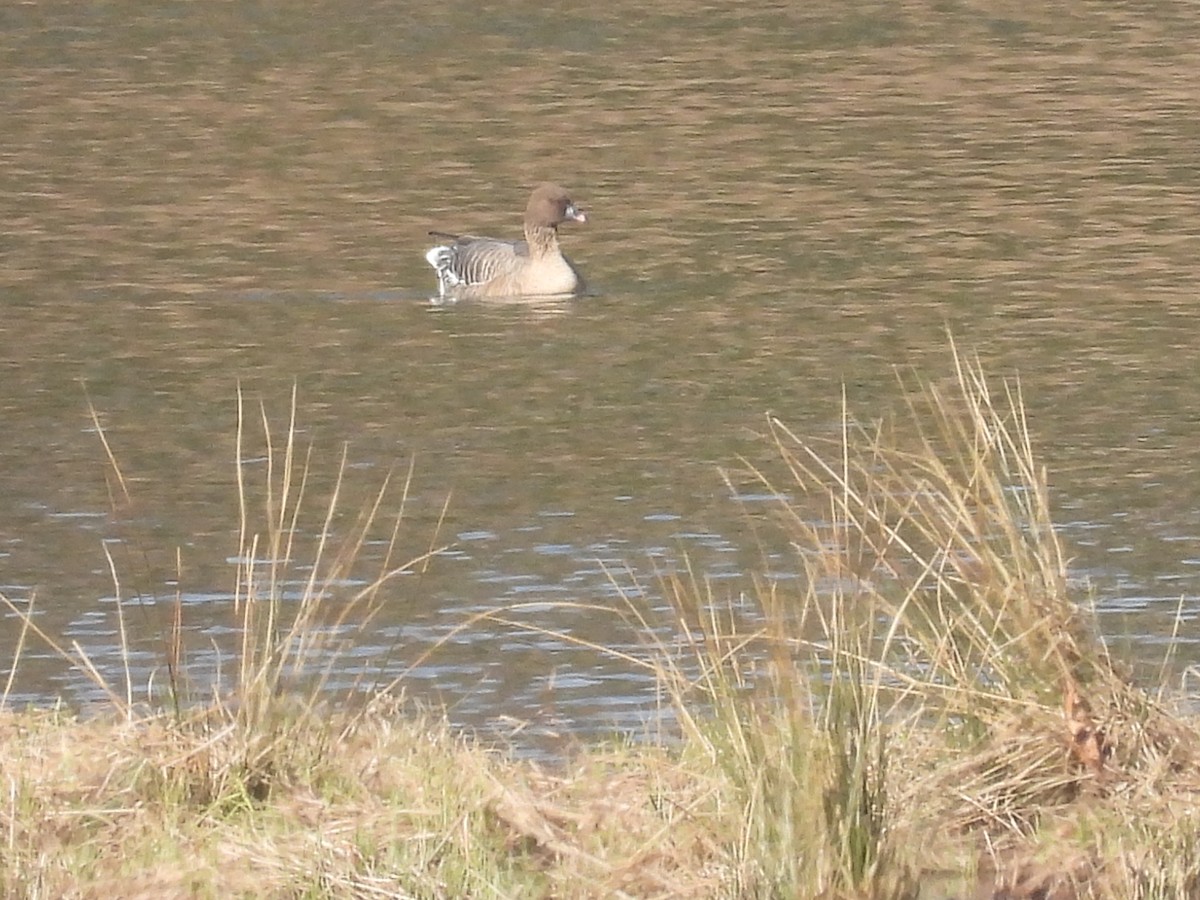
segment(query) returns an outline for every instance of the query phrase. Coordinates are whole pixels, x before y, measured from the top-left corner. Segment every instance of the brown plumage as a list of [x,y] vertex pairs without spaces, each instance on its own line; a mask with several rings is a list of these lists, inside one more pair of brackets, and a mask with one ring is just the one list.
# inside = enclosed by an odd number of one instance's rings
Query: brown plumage
[[524,241],[511,241],[491,238],[430,232],[434,236],[449,241],[427,251],[426,259],[437,272],[439,296],[443,299],[560,295],[578,293],[584,289],[583,279],[573,264],[560,252],[557,227],[565,221],[586,222],[586,217],[560,186],[546,183],[539,186],[531,194],[524,216]]

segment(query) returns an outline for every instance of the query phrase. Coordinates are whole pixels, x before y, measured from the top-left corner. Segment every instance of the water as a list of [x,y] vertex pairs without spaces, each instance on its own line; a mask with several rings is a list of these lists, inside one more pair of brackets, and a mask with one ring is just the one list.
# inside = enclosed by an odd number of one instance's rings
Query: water
[[[337,677],[394,677],[472,615],[501,603],[531,604],[508,618],[464,628],[407,678],[410,692],[448,705],[456,721],[491,729],[515,721],[570,737],[641,726],[656,713],[648,674],[588,644],[642,652],[637,631],[622,620],[623,594],[652,611],[663,606],[656,576],[688,565],[734,598],[750,572],[788,570],[786,558],[761,559],[762,523],[730,497],[717,468],[771,459],[761,434],[770,411],[807,436],[836,429],[842,387],[865,419],[898,405],[897,367],[937,379],[948,373],[948,331],[998,376],[1019,375],[1077,576],[1092,586],[1107,630],[1133,659],[1159,660],[1182,603],[1181,660],[1196,658],[1200,424],[1200,243],[1196,231],[1200,25],[1187,3],[1116,3],[1059,12],[967,3],[698,7],[692,4],[518,7],[447,3],[417,10],[396,4],[117,3],[13,5],[0,14],[0,52],[9,85],[0,97],[0,365],[0,587],[18,606],[33,600],[40,628],[84,647],[108,674],[120,674],[110,550],[137,640],[136,674],[145,681],[168,602],[182,596],[196,670],[227,667],[238,522],[234,461],[237,388],[282,429],[296,387],[301,441],[314,447],[312,531],[345,445],[349,468],[342,506],[357,511],[391,470],[414,472],[399,552],[418,555],[437,537],[452,546],[422,574],[402,577]],[[430,227],[515,236],[529,184],[561,181],[590,213],[588,226],[564,229],[564,243],[595,291],[577,302],[431,307],[432,274],[422,259]],[[87,682],[39,646],[26,651],[15,689],[20,699],[90,698]],[[131,497],[127,504],[88,411],[98,415]]]

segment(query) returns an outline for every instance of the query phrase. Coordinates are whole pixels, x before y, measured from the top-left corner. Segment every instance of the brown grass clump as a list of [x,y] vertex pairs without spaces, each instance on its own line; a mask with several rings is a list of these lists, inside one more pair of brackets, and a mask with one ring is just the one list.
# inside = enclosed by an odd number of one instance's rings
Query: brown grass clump
[[[910,897],[940,869],[980,872],[974,889],[995,898],[1186,896],[1200,877],[1197,852],[1164,856],[1153,842],[1134,853],[1126,843],[1130,834],[1187,832],[1198,810],[1197,722],[1176,713],[1162,697],[1130,682],[1094,630],[1088,607],[1071,595],[1065,555],[1052,523],[1046,473],[1036,462],[1018,388],[990,384],[979,367],[955,353],[956,373],[949,389],[929,383],[915,387],[903,427],[845,422],[841,442],[824,453],[774,419],[770,429],[785,468],[782,479],[755,469],[751,476],[781,498],[780,512],[808,586],[796,597],[774,584],[759,591],[760,631],[729,633],[692,600],[697,591],[679,591],[681,619],[704,634],[694,647],[704,674],[698,684],[679,679],[678,697],[699,686],[714,703],[723,746],[713,741],[710,753],[748,778],[769,778],[769,783],[747,792],[746,827],[759,843],[758,859],[780,859],[789,890],[804,896]],[[773,846],[805,847],[803,838],[773,833],[788,816],[804,821],[805,837],[818,840],[797,866]],[[800,757],[778,771],[779,747]],[[774,748],[751,750],[762,739]]]

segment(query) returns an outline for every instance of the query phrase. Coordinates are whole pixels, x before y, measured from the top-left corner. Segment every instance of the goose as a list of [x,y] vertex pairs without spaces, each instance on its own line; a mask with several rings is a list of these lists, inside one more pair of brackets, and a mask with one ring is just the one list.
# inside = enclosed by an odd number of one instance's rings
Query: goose
[[425,258],[437,272],[439,299],[445,300],[578,294],[584,290],[584,281],[574,264],[561,253],[558,240],[558,226],[566,221],[587,222],[586,214],[574,204],[566,191],[555,184],[545,183],[533,190],[524,214],[524,240],[515,241],[431,231],[430,235],[447,241],[426,251]]

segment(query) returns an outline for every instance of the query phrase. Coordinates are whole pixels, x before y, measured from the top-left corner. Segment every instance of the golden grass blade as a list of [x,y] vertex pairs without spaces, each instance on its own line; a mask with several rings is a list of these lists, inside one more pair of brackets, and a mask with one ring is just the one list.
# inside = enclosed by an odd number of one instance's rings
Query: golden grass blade
[[114,588],[114,603],[116,608],[118,621],[118,633],[120,641],[120,652],[125,684],[125,708],[130,715],[133,708],[133,684],[130,667],[130,655],[127,631],[121,595],[120,581],[113,559],[105,542],[102,547],[108,565]]
[[126,482],[99,419],[99,416],[93,405],[84,384],[84,391],[88,406],[89,415],[91,419],[96,433],[100,440],[110,467],[116,478],[126,504],[130,503],[131,499]]
[[[0,710],[7,710],[18,667],[23,654],[30,628],[35,602],[36,594],[31,594],[26,607],[23,611],[25,615],[20,618],[21,626],[6,680],[3,694],[0,698]],[[11,610],[15,610],[17,606],[6,596],[0,593],[0,601]]]

